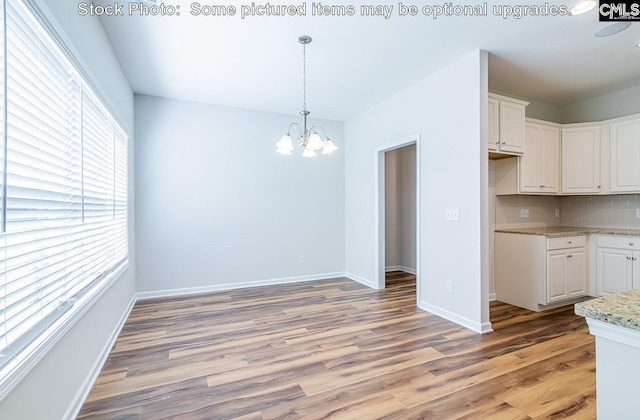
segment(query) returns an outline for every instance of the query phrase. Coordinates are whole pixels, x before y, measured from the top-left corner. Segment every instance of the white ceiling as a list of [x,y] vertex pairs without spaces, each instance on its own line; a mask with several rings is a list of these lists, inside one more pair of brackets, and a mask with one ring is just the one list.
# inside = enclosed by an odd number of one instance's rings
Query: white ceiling
[[[192,1],[174,0],[167,4],[180,5],[181,16],[166,17],[130,16],[101,18],[134,92],[144,94],[289,114],[295,114],[302,109],[302,47],[297,41],[298,35],[309,34],[314,40],[307,48],[307,103],[313,117],[344,120],[420,80],[447,64],[477,49],[489,51],[489,86],[491,90],[557,105],[562,105],[628,87],[640,85],[640,49],[634,46],[640,42],[640,23],[634,23],[625,32],[606,38],[596,38],[593,33],[606,24],[598,22],[597,9],[581,16],[504,18],[493,16],[492,5],[544,4],[540,2],[489,1],[489,17],[454,17],[398,16],[395,9],[391,18],[359,16],[360,0],[324,1],[328,5],[355,5],[356,16],[332,17],[311,17],[311,1],[307,2],[307,17],[194,17],[189,14]],[[248,4],[252,2],[201,0],[200,4]],[[371,0],[366,4],[398,5],[398,1]],[[551,5],[572,5],[574,1],[550,0]],[[412,0],[403,4],[445,4]],[[273,0],[272,4],[303,4],[303,0],[282,3]],[[480,4],[477,0],[454,4]],[[256,4],[268,3],[256,0]]]

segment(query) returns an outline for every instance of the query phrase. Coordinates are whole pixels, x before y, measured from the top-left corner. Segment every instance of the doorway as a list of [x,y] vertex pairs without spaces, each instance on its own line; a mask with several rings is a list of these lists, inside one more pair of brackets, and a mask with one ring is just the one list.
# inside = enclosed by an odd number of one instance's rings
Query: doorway
[[377,181],[376,190],[377,195],[376,230],[378,253],[376,272],[376,287],[380,289],[385,288],[385,277],[387,271],[404,271],[416,275],[417,301],[420,295],[419,259],[420,235],[419,221],[420,210],[420,186],[419,167],[420,145],[419,136],[416,135],[384,146],[376,150]]

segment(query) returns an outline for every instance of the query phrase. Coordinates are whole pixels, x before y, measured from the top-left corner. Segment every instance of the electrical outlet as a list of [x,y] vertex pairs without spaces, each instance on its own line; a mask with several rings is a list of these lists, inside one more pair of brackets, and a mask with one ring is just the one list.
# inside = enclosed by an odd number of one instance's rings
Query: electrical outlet
[[306,260],[305,255],[300,255],[299,259],[299,263],[301,264],[305,264]]
[[558,218],[560,217],[560,209],[555,209],[555,217]]
[[636,218],[639,219],[640,219],[640,208],[636,208]]
[[527,208],[521,208],[520,211],[520,217],[523,218],[528,218],[529,216],[529,209]]
[[447,209],[446,212],[445,216],[445,220],[450,221],[459,221],[459,210],[457,209]]
[[451,280],[447,280],[446,283],[446,292],[452,294],[453,294],[453,281]]

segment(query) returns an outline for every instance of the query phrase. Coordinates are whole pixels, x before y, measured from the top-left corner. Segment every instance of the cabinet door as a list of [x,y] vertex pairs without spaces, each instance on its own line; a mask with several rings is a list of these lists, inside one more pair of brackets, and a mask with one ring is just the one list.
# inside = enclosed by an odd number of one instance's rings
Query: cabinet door
[[522,105],[505,101],[499,101],[499,121],[500,131],[499,135],[500,143],[499,147],[501,151],[520,153],[525,152],[525,129],[524,125],[525,117],[525,107]]
[[550,303],[566,299],[568,295],[566,284],[567,253],[563,250],[559,250],[555,251],[547,251],[547,303]]
[[490,97],[488,100],[488,149],[494,151],[498,149],[499,139],[499,101]]
[[569,298],[578,297],[586,295],[586,266],[585,251],[583,247],[579,249],[574,249],[567,252],[567,292]]
[[528,192],[535,193],[539,193],[541,189],[540,175],[539,173],[541,166],[541,149],[539,139],[539,130],[538,125],[526,122],[525,127],[525,144],[526,152],[519,159],[519,175],[520,183],[519,188],[521,193]]
[[611,153],[610,157],[611,169],[611,192],[627,192],[640,191],[640,120],[636,120],[611,125]]
[[600,129],[597,125],[593,127],[570,128],[562,130],[562,193],[598,193],[600,189]]
[[632,286],[633,265],[631,264],[632,252],[627,250],[610,248],[604,248],[598,247],[597,252],[597,296],[604,296],[629,290]]
[[551,193],[560,193],[560,132],[559,128],[541,126],[539,129],[540,159],[540,165],[539,176],[541,186],[540,188],[542,192]]

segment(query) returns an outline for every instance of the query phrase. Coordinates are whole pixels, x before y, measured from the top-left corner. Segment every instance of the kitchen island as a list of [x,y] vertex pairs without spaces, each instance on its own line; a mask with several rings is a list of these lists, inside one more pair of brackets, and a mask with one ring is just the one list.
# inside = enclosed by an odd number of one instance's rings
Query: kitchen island
[[640,288],[575,304],[575,313],[585,317],[591,334],[596,337],[596,365],[597,409],[598,419],[619,419],[636,418],[640,412],[640,394],[637,387],[637,381],[640,376]]

